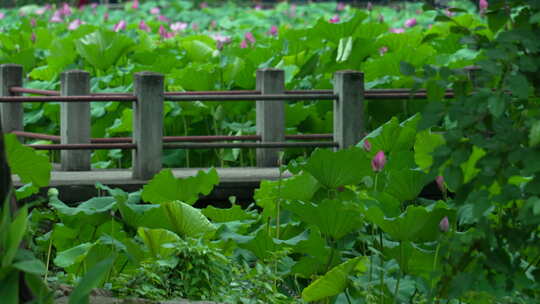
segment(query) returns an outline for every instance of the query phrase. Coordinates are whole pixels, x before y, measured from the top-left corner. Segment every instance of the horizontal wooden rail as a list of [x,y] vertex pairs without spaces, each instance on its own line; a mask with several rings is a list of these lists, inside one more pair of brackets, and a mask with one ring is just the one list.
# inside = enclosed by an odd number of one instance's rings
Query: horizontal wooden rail
[[137,145],[132,143],[102,143],[100,144],[95,143],[91,144],[48,144],[44,145],[40,144],[32,145],[25,145],[31,147],[37,150],[94,150],[117,149],[136,149]]

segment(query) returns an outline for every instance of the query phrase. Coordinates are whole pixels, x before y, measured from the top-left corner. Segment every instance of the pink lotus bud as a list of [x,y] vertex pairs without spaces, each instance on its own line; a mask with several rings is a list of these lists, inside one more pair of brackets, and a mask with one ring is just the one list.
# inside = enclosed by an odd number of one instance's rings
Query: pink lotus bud
[[256,41],[254,36],[251,32],[247,32],[245,35],[245,39],[251,43],[254,44]]
[[240,44],[240,48],[245,49],[243,48],[247,48],[247,42],[244,38],[244,40],[242,40]]
[[0,19],[3,19],[5,17],[5,13],[1,12],[0,13]]
[[441,232],[448,232],[449,230],[449,220],[447,216],[446,216],[440,221],[439,226],[439,228]]
[[371,11],[373,7],[372,2],[368,1],[366,9],[369,11]]
[[141,20],[139,24],[139,29],[143,31],[150,32],[151,30],[151,28],[146,24],[144,20]]
[[212,29],[217,27],[217,23],[216,20],[212,20],[210,24],[210,28],[212,28]]
[[105,12],[103,16],[104,23],[105,21],[106,23],[109,19],[109,13],[107,12]]
[[175,22],[170,25],[170,29],[175,32],[178,32],[186,29],[188,25],[187,23],[181,22]]
[[170,20],[170,19],[163,15],[160,15],[157,17],[158,21],[165,22],[169,22]]
[[330,19],[329,20],[330,23],[336,23],[340,22],[340,20],[339,15],[333,15],[335,16]]
[[126,22],[123,20],[120,21],[116,24],[114,25],[113,30],[114,32],[118,32],[125,29],[126,27]]
[[36,19],[35,18],[31,18],[30,23],[31,26],[34,27],[36,26]]
[[439,175],[439,176],[436,177],[436,183],[441,192],[445,192],[446,191],[445,180],[444,182],[444,177]]
[[406,31],[402,28],[391,28],[389,31],[392,33],[400,34],[405,32]]
[[291,17],[295,17],[296,15],[296,10],[297,6],[295,4],[291,4],[289,11],[289,16]]
[[164,26],[162,25],[160,25],[159,30],[159,34],[162,38],[166,38],[167,34],[167,32]]
[[199,5],[200,9],[204,9],[208,7],[208,3],[205,2],[201,2]]
[[198,23],[194,22],[193,21],[191,25],[192,29],[193,30],[195,31],[199,29],[199,27]]
[[222,49],[224,44],[229,43],[231,42],[231,38],[227,36],[224,36],[220,34],[214,34],[210,36],[217,42],[217,49]]
[[91,6],[91,8],[95,10],[97,8],[98,4],[96,3],[92,3]]
[[386,46],[384,46],[380,48],[379,51],[380,56],[384,56],[383,55],[388,52],[388,47]]
[[372,160],[371,164],[373,171],[378,172],[382,171],[386,163],[386,157],[384,151],[380,150],[382,151],[378,151]]
[[445,15],[448,17],[453,17],[455,14],[447,8],[445,11]]
[[150,11],[151,14],[156,15],[160,14],[160,8],[158,7],[153,7]]
[[138,9],[139,7],[139,0],[134,0],[132,5],[131,8],[134,9]]
[[32,32],[31,37],[32,38],[30,38],[33,43],[35,43],[36,39],[36,36],[34,32]]
[[362,146],[365,151],[370,152],[372,148],[372,146],[368,139],[365,139]]
[[485,13],[488,8],[489,5],[487,0],[479,0],[479,5],[480,13],[483,14]]
[[49,21],[50,22],[56,23],[63,22],[60,11],[58,11],[58,10],[54,12],[53,15]]
[[255,5],[254,9],[258,11],[262,10],[262,5],[260,4],[256,4],[258,5]]
[[407,20],[406,20],[404,24],[405,27],[408,28],[413,27],[417,25],[417,21],[416,18],[412,18]]
[[336,11],[339,11],[337,12],[345,10],[346,6],[343,2],[338,2],[336,7]]
[[270,34],[268,35],[277,36],[278,32],[278,27],[276,25],[272,25],[268,33]]
[[70,23],[69,22],[68,29],[69,30],[75,30],[83,24],[83,22],[79,19],[75,19],[75,20]]
[[421,9],[417,9],[415,12],[417,15],[421,15],[423,12]]

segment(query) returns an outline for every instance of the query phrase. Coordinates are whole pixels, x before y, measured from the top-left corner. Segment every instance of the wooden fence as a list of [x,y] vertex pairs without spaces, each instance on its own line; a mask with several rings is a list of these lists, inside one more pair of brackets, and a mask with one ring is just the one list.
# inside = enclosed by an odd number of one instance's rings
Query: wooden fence
[[[91,169],[91,150],[102,149],[133,149],[132,178],[146,180],[151,178],[162,169],[161,156],[164,149],[231,148],[257,148],[257,167],[277,166],[279,149],[291,147],[331,147],[342,149],[354,145],[360,141],[364,133],[364,99],[427,99],[427,93],[421,90],[416,92],[406,89],[392,89],[364,90],[364,74],[356,71],[339,71],[334,74],[334,90],[285,91],[284,71],[277,69],[259,69],[256,74],[256,91],[164,92],[164,75],[150,72],[141,72],[134,75],[134,93],[90,93],[90,73],[78,70],[72,70],[61,73],[61,91],[39,90],[24,88],[22,65],[4,64],[0,66],[0,112],[3,130],[24,137],[47,139],[61,143],[48,145],[30,145],[37,149],[61,150],[61,170],[72,171],[87,171]],[[256,135],[238,136],[163,136],[163,111],[164,101],[181,102],[206,101],[241,101],[256,101]],[[333,134],[285,135],[285,100],[333,100],[334,118]],[[90,138],[91,122],[90,103],[100,101],[133,102],[133,138]],[[23,102],[61,102],[60,136],[23,132]],[[257,142],[214,142],[225,140],[249,140]],[[313,142],[285,141],[290,140],[321,140]],[[453,93],[449,90],[444,97],[453,98]],[[25,93],[44,96],[21,96]]]

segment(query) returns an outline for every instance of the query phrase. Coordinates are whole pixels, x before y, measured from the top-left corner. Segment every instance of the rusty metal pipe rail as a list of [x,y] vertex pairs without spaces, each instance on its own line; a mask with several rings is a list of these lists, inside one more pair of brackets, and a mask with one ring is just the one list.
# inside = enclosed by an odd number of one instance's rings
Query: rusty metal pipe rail
[[105,101],[128,102],[136,102],[137,100],[136,96],[131,95],[123,96],[116,95],[102,96],[96,96],[87,95],[83,96],[16,96],[0,97],[0,103],[5,102],[9,103],[12,102],[94,102]]
[[166,96],[164,100],[171,101],[181,102],[198,101],[246,101],[269,100],[335,100],[339,97],[337,95],[323,94],[276,94],[262,95],[257,94],[253,95],[238,95],[234,96],[214,95],[180,96]]
[[57,144],[43,145],[39,144],[33,145],[25,145],[31,147],[37,150],[95,150],[118,149],[136,149],[137,145],[130,143],[107,143],[97,144]]
[[[221,135],[213,135],[209,136],[163,136],[163,143],[186,142],[197,142],[230,141],[250,141],[261,140],[261,136],[255,135],[225,136]],[[285,135],[285,139],[290,140],[333,140],[333,134],[295,134],[293,135]],[[60,136],[29,132],[21,131],[12,131],[11,133],[17,136],[22,137],[36,139],[49,140],[55,142],[60,142]],[[132,143],[132,137],[114,137],[112,138],[92,138],[90,143]]]

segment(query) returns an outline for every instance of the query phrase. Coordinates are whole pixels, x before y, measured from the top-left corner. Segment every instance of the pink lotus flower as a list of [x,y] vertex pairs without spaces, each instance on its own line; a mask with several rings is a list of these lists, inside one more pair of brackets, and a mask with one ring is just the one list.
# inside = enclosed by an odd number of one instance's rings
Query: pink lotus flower
[[368,139],[365,139],[362,145],[363,149],[368,152],[370,152],[372,148],[372,146]]
[[343,2],[338,2],[336,7],[336,11],[339,11],[337,12],[345,10],[346,6]]
[[384,46],[380,48],[379,51],[380,56],[382,56],[386,53],[387,53],[389,49],[388,48],[387,46]]
[[175,22],[170,25],[170,29],[174,32],[177,32],[185,30],[187,28],[188,24],[183,22]]
[[72,11],[69,5],[70,4],[64,3],[63,4],[63,5],[61,9],[60,10],[61,15],[66,16],[68,16],[72,14]]
[[131,7],[133,9],[138,9],[139,7],[139,0],[134,0]]
[[386,157],[384,151],[380,150],[382,151],[378,151],[372,160],[371,163],[372,168],[374,172],[381,172],[384,167],[386,163]]
[[445,11],[445,15],[448,17],[453,17],[455,14],[447,8]]
[[436,183],[440,191],[444,193],[446,191],[445,180],[444,182],[444,177],[439,175],[439,176],[436,177]]
[[3,19],[5,17],[5,13],[1,12],[0,13],[0,19]]
[[258,11],[262,10],[262,5],[260,4],[256,4],[254,8],[254,9]]
[[487,0],[479,0],[479,5],[480,13],[483,14],[487,11],[489,5]]
[[114,32],[118,32],[122,30],[125,30],[127,24],[126,23],[124,20],[119,21],[117,24],[114,25],[113,30]]
[[268,33],[270,34],[268,35],[277,36],[278,32],[278,27],[276,25],[272,25]]
[[104,23],[105,21],[106,23],[109,19],[109,13],[107,12],[105,12],[103,16]]
[[406,20],[404,24],[405,27],[408,28],[413,27],[417,25],[417,21],[416,18],[412,18],[407,20]]
[[80,19],[76,19],[71,22],[70,22],[68,26],[68,30],[75,30],[83,24],[83,23]]
[[153,7],[150,11],[151,14],[156,15],[160,14],[160,8],[158,7]]
[[54,12],[53,15],[49,21],[50,22],[56,23],[63,22],[60,11],[58,11],[58,10]]
[[254,44],[256,41],[254,36],[251,32],[247,32],[245,35],[245,39],[251,43],[252,44]]
[[36,26],[36,19],[35,18],[31,18],[30,23],[31,26],[34,27]]
[[171,32],[167,32],[167,31],[163,25],[160,25],[159,31],[160,37],[164,39],[168,39],[174,37],[175,35],[175,34]]
[[46,11],[47,9],[44,7],[40,7],[42,8],[39,8],[34,12],[38,15],[43,15]]
[[160,15],[157,17],[158,21],[165,22],[169,22],[170,20],[170,19],[163,15]]
[[139,24],[139,27],[138,28],[143,31],[150,32],[151,30],[151,28],[146,24],[144,20],[141,20]]
[[95,10],[97,8],[98,4],[96,3],[92,3],[91,6],[91,8]]
[[392,33],[400,34],[405,32],[406,31],[402,28],[391,28],[389,31]]
[[199,5],[200,9],[204,9],[208,7],[208,3],[205,2],[201,2]]
[[240,44],[240,48],[241,48],[243,49],[248,47],[247,42],[245,39],[243,40],[242,40]]
[[339,15],[333,15],[335,16],[330,19],[329,20],[330,23],[336,23],[340,22],[340,20]]
[[224,45],[231,42],[231,38],[227,36],[224,36],[218,33],[219,34],[212,34],[211,37],[216,41],[217,45],[217,49],[222,49]]
[[447,216],[446,216],[440,221],[439,226],[440,231],[444,233],[449,231],[449,220]]

